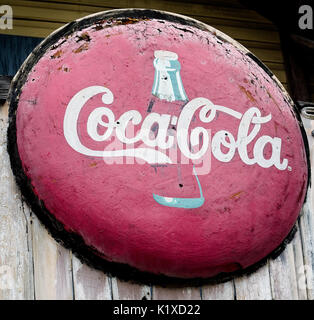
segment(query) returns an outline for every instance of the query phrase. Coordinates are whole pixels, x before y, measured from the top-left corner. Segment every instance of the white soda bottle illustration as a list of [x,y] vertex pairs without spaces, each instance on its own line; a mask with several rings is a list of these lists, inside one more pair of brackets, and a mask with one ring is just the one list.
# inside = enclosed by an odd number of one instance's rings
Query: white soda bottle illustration
[[[152,89],[152,97],[149,103],[147,111],[149,113],[156,112],[160,114],[168,114],[172,116],[170,124],[167,131],[168,135],[176,137],[176,124],[181,111],[188,100],[181,78],[180,72],[181,66],[176,53],[162,50],[158,50],[154,52],[155,59],[153,63],[155,71],[154,81]],[[164,182],[160,186],[159,191],[156,185],[156,189],[163,194],[153,193],[153,197],[156,202],[164,206],[191,209],[201,207],[204,202],[203,192],[198,178],[196,174],[194,166],[193,167],[194,179],[190,170],[189,179],[182,174],[182,165],[180,163],[180,157],[176,157],[176,162],[172,165],[155,165],[153,166],[157,174],[159,174],[164,178]],[[195,191],[198,187],[199,197],[185,197],[186,191]],[[158,131],[158,125],[153,126],[151,134],[156,136]],[[185,185],[185,180],[189,180],[189,184]],[[175,139],[175,152],[177,152],[176,141]],[[191,183],[191,178],[193,178],[193,183]]]

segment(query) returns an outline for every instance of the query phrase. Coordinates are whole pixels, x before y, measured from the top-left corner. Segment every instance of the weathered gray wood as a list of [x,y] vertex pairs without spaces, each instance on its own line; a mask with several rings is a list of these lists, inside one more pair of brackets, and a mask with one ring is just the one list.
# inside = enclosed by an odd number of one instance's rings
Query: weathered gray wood
[[202,289],[202,299],[205,300],[234,300],[235,296],[234,283],[234,281],[227,281],[229,282],[221,283],[222,284],[203,286]]
[[[300,286],[302,283],[305,279],[306,284],[307,294],[309,300],[314,300],[314,241],[314,237],[313,232],[314,228],[313,213],[313,208],[314,208],[311,204],[313,195],[308,195],[308,201],[304,207],[304,214],[302,218],[301,216],[300,222],[302,239],[302,243],[304,263],[304,270],[299,270],[299,276]],[[313,190],[310,191],[313,193]],[[303,275],[304,280],[302,278]]]
[[39,221],[36,216],[33,216],[32,230],[33,240],[34,277],[35,279],[35,299],[40,300],[68,300],[73,299],[72,280],[71,252],[60,245],[50,236],[44,226]]
[[153,286],[153,299],[156,300],[200,300],[201,298],[201,289],[196,287],[174,288],[165,288],[157,286]]
[[314,300],[314,190],[313,186],[314,176],[314,137],[312,137],[311,133],[314,128],[314,121],[307,119],[302,118],[303,123],[306,131],[309,144],[311,161],[311,180],[312,184],[307,195],[307,200],[304,206],[303,210],[303,214],[300,220],[300,227],[305,269],[305,275],[307,287],[307,291],[308,299]]
[[[293,245],[294,257],[296,272],[296,279],[297,283],[298,295],[299,300],[307,300],[307,297],[306,280],[304,272],[304,262],[302,245],[300,225],[298,222],[298,230],[292,242]],[[303,211],[302,209],[301,215],[304,215]]]
[[267,263],[266,265],[257,270],[256,272],[249,275],[238,278],[235,279],[235,295],[237,300],[271,300],[272,298],[271,286],[270,285],[269,266]]
[[298,293],[295,264],[294,258],[293,245],[291,242],[282,253],[274,260],[270,260],[270,277],[271,281],[272,295],[273,299],[278,300],[298,300]]
[[111,279],[107,275],[100,271],[91,268],[85,264],[82,264],[78,258],[73,255],[72,259],[73,263],[73,276],[74,292],[74,296],[76,300],[112,300],[111,285]]
[[28,212],[24,212],[23,203],[21,199],[20,193],[15,183],[11,169],[9,159],[7,152],[7,131],[8,105],[0,107],[0,202],[0,300],[5,299],[33,299],[34,295],[32,259],[32,250],[30,232],[30,217]]
[[116,300],[143,300],[141,299],[150,300],[151,298],[151,287],[130,282],[126,282],[114,277],[113,279],[112,277],[112,287],[113,299]]

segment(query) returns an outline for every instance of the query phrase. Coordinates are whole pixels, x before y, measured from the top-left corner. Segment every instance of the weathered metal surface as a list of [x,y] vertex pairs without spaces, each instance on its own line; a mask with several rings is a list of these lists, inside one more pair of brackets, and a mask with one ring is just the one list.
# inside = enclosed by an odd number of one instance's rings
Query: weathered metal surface
[[[291,100],[269,70],[245,49],[230,38],[216,30],[189,18],[152,11],[127,11],[121,10],[96,15],[71,24],[52,35],[34,52],[16,78],[11,94],[9,147],[13,168],[23,192],[34,210],[50,228],[54,236],[61,239],[78,252],[98,265],[125,275],[129,270],[124,264],[151,273],[142,278],[150,281],[157,274],[180,278],[208,278],[224,273],[242,272],[259,263],[281,245],[292,229],[303,203],[307,184],[307,160],[299,124],[294,114]],[[103,260],[121,263],[116,268],[101,264]],[[138,277],[135,271],[127,277]]]

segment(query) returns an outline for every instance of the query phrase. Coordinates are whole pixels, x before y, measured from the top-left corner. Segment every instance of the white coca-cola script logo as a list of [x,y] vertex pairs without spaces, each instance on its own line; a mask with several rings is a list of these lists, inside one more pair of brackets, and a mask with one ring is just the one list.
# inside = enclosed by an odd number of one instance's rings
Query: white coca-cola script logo
[[[247,147],[257,136],[263,124],[271,121],[271,114],[263,117],[258,107],[251,107],[243,114],[230,108],[213,104],[210,100],[202,97],[193,99],[185,105],[178,118],[167,114],[149,113],[144,119],[138,110],[125,111],[117,120],[110,107],[103,106],[95,109],[90,113],[87,123],[87,132],[91,139],[98,142],[108,140],[114,134],[124,145],[133,145],[137,142],[142,142],[145,147],[133,148],[127,148],[119,150],[93,150],[83,145],[77,132],[79,114],[86,103],[94,96],[102,93],[102,100],[105,105],[111,105],[114,101],[114,95],[108,88],[101,86],[90,86],[74,95],[67,107],[64,119],[64,136],[69,145],[76,151],[85,155],[97,157],[133,157],[141,159],[150,164],[170,164],[174,161],[165,152],[176,143],[184,156],[193,161],[200,159],[204,156],[210,147],[214,157],[221,162],[230,162],[237,151],[242,161],[248,165],[256,164],[264,168],[274,166],[280,170],[285,170],[288,165],[288,159],[281,159],[281,151],[282,139],[265,135],[258,138],[255,143],[253,150],[253,157],[249,157]],[[201,123],[208,124],[215,119],[217,110],[240,121],[236,138],[226,130],[220,130],[210,139],[208,131],[203,127],[197,127],[189,130],[191,122],[197,111]],[[140,130],[134,137],[127,137],[126,131],[129,122],[136,126],[142,125]],[[169,125],[177,123],[176,137],[168,134]],[[270,158],[264,158],[264,149],[267,144],[271,145],[272,151]],[[152,126],[158,123],[158,134],[151,138]],[[98,131],[99,125],[107,129],[101,136]],[[249,128],[253,125],[253,129],[249,133]],[[224,149],[227,153],[222,151],[222,145]]]

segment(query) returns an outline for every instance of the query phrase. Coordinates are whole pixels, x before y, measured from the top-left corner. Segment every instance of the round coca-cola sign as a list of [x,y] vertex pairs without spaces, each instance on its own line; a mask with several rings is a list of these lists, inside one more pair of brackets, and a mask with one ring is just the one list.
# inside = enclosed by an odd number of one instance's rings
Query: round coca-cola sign
[[114,10],[87,17],[69,24],[51,35],[37,47],[16,76],[11,91],[9,145],[12,167],[25,198],[53,235],[76,253],[96,266],[125,277],[150,280],[155,279],[215,279],[242,273],[255,267],[281,246],[292,230],[305,198],[308,176],[308,165],[302,131],[291,100],[279,82],[263,64],[242,46],[219,31],[187,17],[152,10]]

